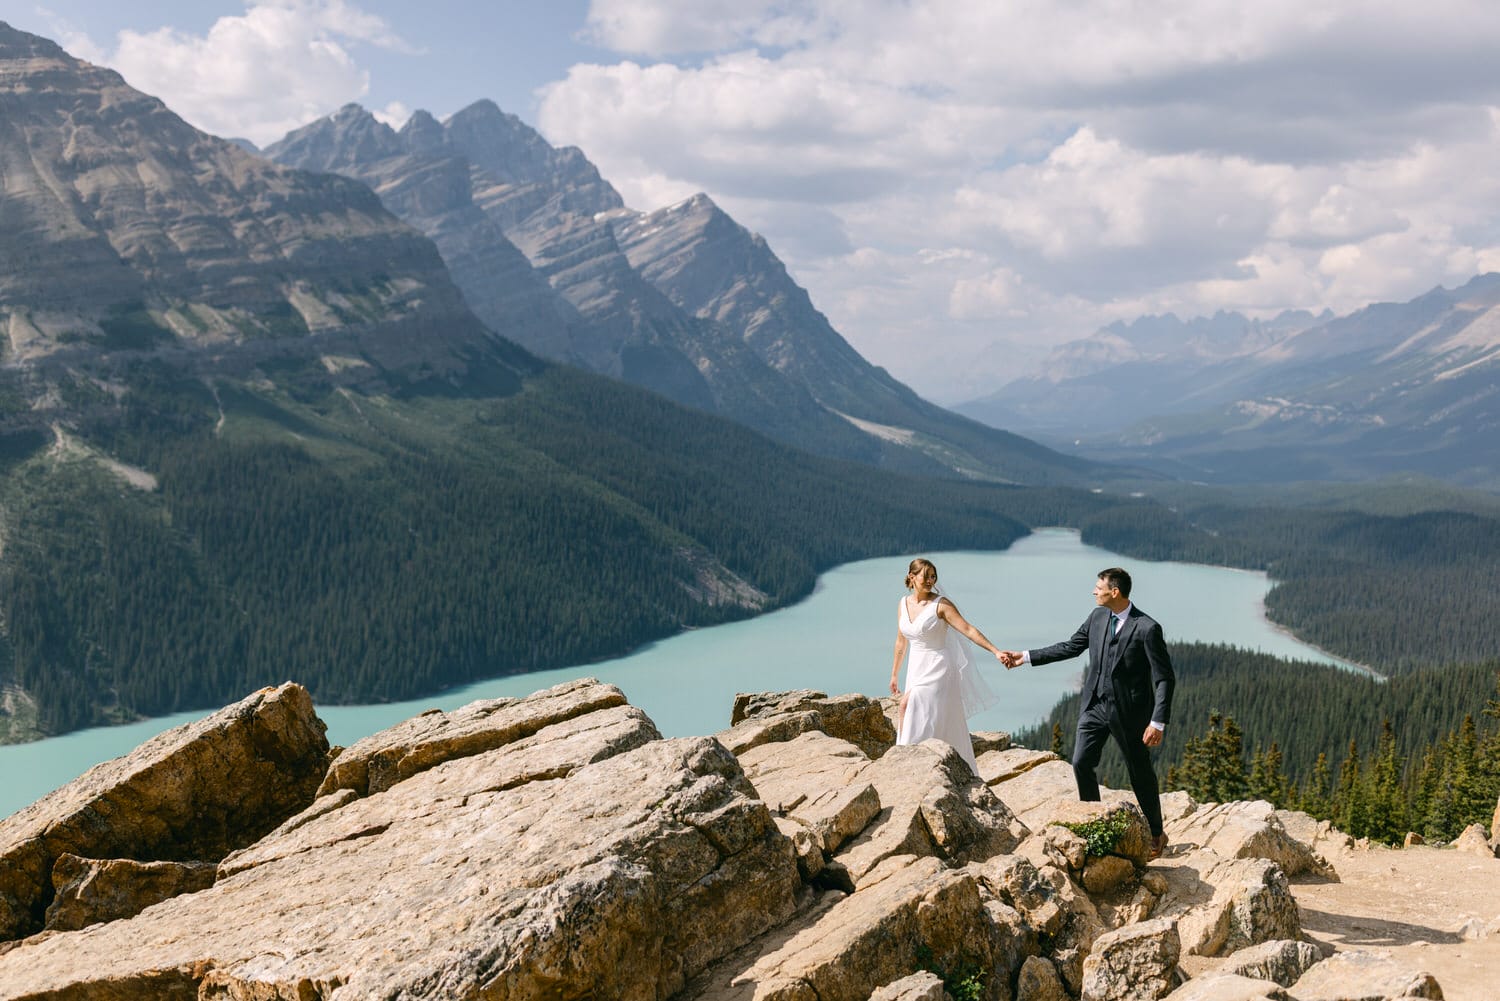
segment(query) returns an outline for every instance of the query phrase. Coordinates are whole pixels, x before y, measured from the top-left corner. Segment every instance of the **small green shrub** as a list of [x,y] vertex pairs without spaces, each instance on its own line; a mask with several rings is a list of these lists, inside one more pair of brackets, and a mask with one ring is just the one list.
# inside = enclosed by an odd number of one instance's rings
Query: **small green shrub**
[[1064,823],[1060,825],[1084,838],[1089,856],[1100,857],[1110,854],[1124,835],[1130,824],[1130,816],[1122,810],[1094,820],[1075,823]]

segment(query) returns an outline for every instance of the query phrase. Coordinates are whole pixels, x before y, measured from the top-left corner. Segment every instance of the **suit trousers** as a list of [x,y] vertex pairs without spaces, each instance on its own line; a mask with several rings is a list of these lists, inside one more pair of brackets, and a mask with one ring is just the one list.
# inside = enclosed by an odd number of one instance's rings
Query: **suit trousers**
[[1112,737],[1123,753],[1131,785],[1152,834],[1160,835],[1163,830],[1159,788],[1149,749],[1141,740],[1145,726],[1132,730],[1117,716],[1112,700],[1095,698],[1080,713],[1072,761],[1080,801],[1099,801],[1101,797],[1096,771],[1107,740]]

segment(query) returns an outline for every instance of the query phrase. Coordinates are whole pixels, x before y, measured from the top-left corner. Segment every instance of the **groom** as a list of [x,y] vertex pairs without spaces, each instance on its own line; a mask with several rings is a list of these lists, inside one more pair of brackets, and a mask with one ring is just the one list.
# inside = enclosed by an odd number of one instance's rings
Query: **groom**
[[1112,737],[1125,756],[1130,782],[1152,833],[1151,858],[1159,857],[1165,846],[1158,784],[1148,748],[1160,746],[1169,717],[1175,677],[1160,625],[1130,602],[1131,578],[1125,570],[1117,567],[1099,571],[1094,591],[1097,607],[1069,640],[1032,651],[1002,651],[1001,658],[1007,667],[1062,661],[1089,652],[1072,764],[1081,801],[1099,801],[1100,793],[1096,772],[1107,738]]

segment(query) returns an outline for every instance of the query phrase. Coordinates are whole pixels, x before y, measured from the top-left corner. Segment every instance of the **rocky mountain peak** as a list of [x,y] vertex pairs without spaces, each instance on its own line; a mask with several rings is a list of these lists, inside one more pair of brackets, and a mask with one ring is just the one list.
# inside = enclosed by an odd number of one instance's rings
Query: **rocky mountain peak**
[[0,19],[0,60],[12,60],[32,58],[68,58],[67,54],[60,46],[48,39],[19,30]]
[[552,192],[567,192],[569,210],[584,213],[605,212],[624,207],[624,201],[582,152],[573,147],[554,148],[537,132],[514,115],[504,112],[491,100],[479,100],[451,116],[444,124],[448,145],[461,152],[495,184],[514,187],[536,187]]
[[265,155],[281,162],[293,163],[304,169],[312,169],[336,173],[346,166],[399,154],[404,151],[405,145],[398,134],[357,103],[348,103],[330,116],[320,119],[291,133],[265,150]]
[[441,152],[444,141],[444,133],[442,125],[428,112],[424,110],[414,112],[399,132],[400,138],[408,150],[417,153],[428,154]]

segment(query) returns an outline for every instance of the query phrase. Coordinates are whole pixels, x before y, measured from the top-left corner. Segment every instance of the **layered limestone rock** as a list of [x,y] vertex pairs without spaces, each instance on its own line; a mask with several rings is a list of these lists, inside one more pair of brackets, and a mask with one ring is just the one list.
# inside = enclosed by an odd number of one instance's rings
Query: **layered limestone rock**
[[338,755],[318,791],[319,797],[347,788],[363,796],[383,791],[419,772],[455,758],[466,757],[519,741],[551,725],[599,710],[626,705],[625,695],[617,688],[588,678],[562,684],[522,699],[499,699],[474,702],[450,713],[435,709],[361,740]]
[[1326,859],[1289,834],[1282,821],[1283,813],[1264,800],[1219,804],[1205,804],[1165,824],[1164,828],[1171,842],[1193,844],[1227,858],[1262,858],[1275,862],[1288,877],[1308,873],[1336,879],[1336,872]]
[[816,713],[816,729],[853,744],[871,759],[878,758],[895,745],[897,734],[882,702],[854,694],[830,697],[826,693],[809,689],[788,692],[737,694],[731,714],[731,734],[743,724],[759,722],[766,724],[789,719],[806,719],[805,713]]
[[310,803],[327,766],[326,732],[304,687],[288,684],[259,692],[206,718],[165,732],[125,756],[106,762],[0,823],[0,939],[14,938],[40,929],[53,895],[53,867],[65,854],[90,859],[130,859],[140,861],[217,861],[231,851],[249,844]]
[[936,858],[914,859],[908,856],[886,859],[855,894],[845,897],[831,890],[815,910],[711,970],[686,996],[711,1001],[792,1001],[866,1001],[874,984],[890,983],[913,972],[923,961],[948,970],[992,968],[996,950],[978,883],[970,874],[945,868]]
[[493,340],[468,310],[432,243],[396,220],[367,188],[341,178],[280,168],[228,141],[199,132],[153,98],[131,89],[117,73],[75,59],[51,42],[0,23],[0,148],[4,149],[0,267],[0,335],[8,335],[7,362],[54,373],[83,364],[99,375],[117,353],[121,365],[145,352],[197,370],[238,373],[267,360],[294,358],[322,370],[321,357],[338,358],[341,380],[384,386],[383,376],[451,376],[466,370],[473,350]]
[[[59,988],[117,998],[192,995],[225,998],[372,996],[520,998],[550,996],[652,999],[669,995],[723,953],[789,917],[800,882],[792,852],[732,756],[709,738],[659,741],[648,719],[629,706],[617,706],[548,725],[513,744],[437,765],[387,789],[278,832],[228,860],[213,888],[167,902],[133,918],[24,944],[0,958],[0,998],[20,998]],[[579,762],[562,777],[542,777],[542,761]],[[110,957],[109,963],[77,963],[79,954]]]
[[[43,870],[56,889],[45,932],[0,946],[0,1001],[48,998],[210,998],[226,1001],[392,997],[458,999],[582,998],[819,1001],[977,996],[996,1001],[1320,1001],[1442,997],[1434,978],[1377,953],[1323,953],[1304,940],[1282,863],[1316,854],[1262,804],[1205,805],[1173,796],[1166,814],[1184,839],[1168,857],[1150,860],[1144,822],[1128,793],[1082,805],[1068,781],[1051,800],[1038,793],[1063,777],[1049,760],[986,784],[943,742],[893,748],[875,740],[876,759],[846,737],[872,734],[868,699],[798,692],[743,696],[744,713],[726,733],[739,756],[713,737],[667,740],[616,688],[586,678],[531,695],[424,714],[360,741],[328,764],[320,726],[300,688],[269,690],[219,715],[225,723],[176,732],[173,761],[139,751],[158,771],[115,775],[109,788],[133,791],[93,811],[34,813],[25,845],[73,827],[91,827],[98,852],[60,855]],[[300,798],[279,808],[276,828],[218,861],[159,861],[107,849],[115,818],[133,827],[170,826],[189,860],[222,856],[224,813],[138,812],[194,769],[233,779],[219,798],[300,783]],[[262,753],[299,729],[313,733],[309,755],[276,752],[260,772],[234,765],[223,731],[252,724],[264,722],[252,744]],[[984,757],[1013,753],[1003,735],[986,735]],[[1005,805],[1009,794],[1040,826],[1034,834]],[[34,931],[41,917],[13,902]]]
[[[748,777],[765,799],[796,819],[799,809],[809,825],[835,823],[828,811],[847,806],[849,820],[836,825],[840,832],[835,857],[855,886],[884,859],[899,855],[935,856],[955,864],[987,858],[1014,848],[1027,833],[997,798],[975,778],[955,751],[938,741],[893,748],[873,762],[856,746],[815,730],[789,741],[758,744],[739,755]],[[862,792],[868,786],[874,796]]]
[[1187,855],[1167,870],[1168,892],[1159,913],[1177,920],[1183,952],[1211,956],[1235,951],[1267,941],[1300,938],[1300,914],[1285,874],[1271,861],[1260,859],[1225,859],[1208,851]]

